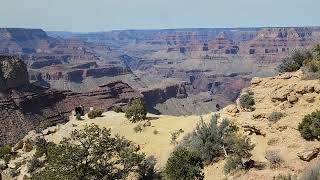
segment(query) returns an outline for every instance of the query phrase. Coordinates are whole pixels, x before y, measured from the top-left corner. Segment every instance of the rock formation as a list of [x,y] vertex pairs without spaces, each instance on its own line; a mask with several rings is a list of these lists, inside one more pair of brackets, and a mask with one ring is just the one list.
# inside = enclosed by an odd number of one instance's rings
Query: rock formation
[[[147,89],[151,92],[172,88],[172,84],[177,85],[185,83],[185,95],[177,97],[164,98],[153,106],[160,113],[177,115],[206,113],[215,110],[216,105],[222,107],[231,103],[237,98],[242,88],[247,87],[252,77],[260,76],[261,77],[274,75],[276,72],[275,68],[282,58],[295,48],[308,48],[320,41],[320,27],[284,27],[282,28],[228,28],[194,29],[148,30],[129,30],[81,34],[73,33],[47,32],[37,29],[24,29],[4,28],[0,29],[0,54],[13,54],[22,58],[26,63],[29,70],[30,80],[42,86],[54,88],[60,90],[69,90],[80,93],[87,92],[109,82],[122,81],[140,92]],[[181,111],[168,111],[168,109],[176,109],[181,106]],[[291,101],[295,101],[294,96],[290,96]],[[193,106],[199,107],[197,111]]]
[[76,93],[69,91],[59,91],[51,89],[47,89],[36,85],[29,82],[27,69],[25,64],[19,59],[8,56],[0,56],[0,81],[1,85],[0,94],[0,145],[16,142],[19,138],[20,139],[29,131],[33,129],[41,123],[45,122],[49,125],[67,122],[71,111],[77,106],[81,104],[85,106],[87,111],[91,107],[107,110],[111,109],[114,104],[119,103],[128,103],[133,97],[142,97],[140,93],[134,90],[127,84],[119,81],[111,82],[101,86],[97,89],[84,93]]

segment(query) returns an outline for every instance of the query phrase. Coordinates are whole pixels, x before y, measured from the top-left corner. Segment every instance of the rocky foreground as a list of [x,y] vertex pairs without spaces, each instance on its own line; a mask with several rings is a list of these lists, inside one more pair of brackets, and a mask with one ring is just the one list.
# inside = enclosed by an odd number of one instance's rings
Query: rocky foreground
[[[221,118],[227,118],[236,123],[240,128],[240,132],[248,136],[251,140],[255,147],[252,152],[253,155],[251,159],[260,165],[247,171],[240,171],[225,175],[223,171],[224,159],[218,162],[208,166],[205,169],[205,179],[257,179],[266,180],[273,179],[279,175],[296,175],[300,178],[303,172],[308,169],[319,163],[320,157],[318,154],[320,150],[320,145],[319,141],[307,141],[302,138],[298,130],[298,125],[304,116],[319,109],[320,101],[320,84],[319,80],[304,80],[300,71],[293,73],[288,73],[268,78],[254,78],[249,88],[243,91],[251,90],[254,94],[255,105],[253,110],[247,111],[240,107],[239,103],[230,105],[218,112]],[[185,135],[193,130],[199,120],[199,116],[179,116],[181,117],[148,115],[149,121],[141,133],[137,133],[132,129],[138,124],[133,124],[126,120],[123,113],[105,112],[103,117],[92,119],[85,118],[83,121],[77,121],[73,116],[67,124],[50,127],[42,132],[47,140],[58,143],[62,138],[67,136],[72,130],[81,128],[86,124],[94,123],[102,127],[106,127],[111,128],[113,134],[119,134],[134,142],[140,146],[141,150],[149,155],[154,155],[158,161],[157,168],[161,169],[164,165],[170,153],[175,146],[170,143],[170,133],[181,128],[184,132],[179,136],[178,141]],[[5,179],[10,179],[9,172],[15,170],[19,172],[17,177],[21,178],[29,176],[27,172],[27,163],[35,152],[35,148],[33,148],[33,142],[38,135],[35,131],[31,131],[24,139],[17,143],[13,150],[17,155],[16,159],[9,162],[8,166],[1,164],[1,168],[5,169],[2,174]],[[277,167],[273,167],[266,158],[266,152],[275,151],[281,159],[281,163]],[[276,121],[269,117],[274,112],[281,112],[284,116]],[[203,116],[206,121],[210,119],[210,114]]]

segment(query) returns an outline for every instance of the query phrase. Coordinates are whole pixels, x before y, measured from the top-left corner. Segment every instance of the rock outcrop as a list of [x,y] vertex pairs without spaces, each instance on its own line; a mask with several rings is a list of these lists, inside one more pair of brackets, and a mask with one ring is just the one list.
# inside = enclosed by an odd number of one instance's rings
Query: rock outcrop
[[[305,116],[315,111],[319,110],[320,101],[319,80],[307,80],[303,79],[302,72],[297,70],[297,72],[281,74],[274,77],[262,78],[253,78],[251,85],[242,92],[252,91],[255,103],[253,112],[242,111],[240,107],[235,104],[226,107],[219,113],[222,118],[227,118],[237,124],[240,128],[241,133],[247,135],[255,146],[252,152],[252,159],[256,162],[270,163],[264,156],[265,152],[269,150],[274,150],[278,152],[283,161],[281,168],[277,168],[277,170],[266,168],[262,170],[253,169],[242,175],[235,175],[241,179],[271,179],[281,174],[286,174],[290,173],[296,175],[313,165],[319,163],[319,141],[308,141],[303,138],[298,130],[299,124]],[[272,115],[278,114],[276,119]]]
[[15,88],[23,85],[27,85],[29,83],[27,69],[26,65],[21,61],[13,57],[9,56],[0,56],[0,91],[6,90],[11,88]]
[[119,81],[111,82],[101,86],[97,89],[84,93],[76,93],[69,91],[59,91],[51,89],[47,89],[28,82],[28,74],[26,66],[21,60],[13,57],[1,56],[0,59],[0,81],[1,85],[0,94],[0,146],[9,143],[13,143],[20,139],[28,132],[33,129],[41,123],[45,122],[50,125],[67,122],[71,111],[77,106],[81,104],[85,106],[87,111],[91,107],[100,108],[106,110],[110,110],[115,103],[128,103],[133,97],[143,97],[139,92],[135,91],[127,84]]
[[0,78],[4,84],[1,85],[0,96],[0,114],[1,112],[0,121],[0,145],[14,142],[25,135],[29,131],[42,122],[46,121],[51,124],[63,123],[67,121],[65,114],[67,112],[65,108],[58,103],[63,100],[65,96],[60,92],[52,90],[49,90],[30,84],[28,78],[27,66],[20,60],[14,57],[2,56],[0,57],[1,71]]

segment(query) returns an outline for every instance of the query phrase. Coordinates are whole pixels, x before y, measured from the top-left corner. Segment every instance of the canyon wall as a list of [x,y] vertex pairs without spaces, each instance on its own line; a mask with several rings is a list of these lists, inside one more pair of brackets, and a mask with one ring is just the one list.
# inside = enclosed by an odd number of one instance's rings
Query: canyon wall
[[132,89],[128,84],[118,81],[112,82],[99,86],[98,88],[86,93],[79,93],[68,91],[60,91],[41,87],[29,82],[27,69],[25,64],[19,59],[9,56],[0,56],[0,82],[1,86],[0,93],[0,146],[9,143],[13,143],[22,138],[25,134],[44,122],[50,125],[67,122],[72,110],[81,104],[84,105],[86,112],[91,107],[97,108],[105,110],[110,110],[117,103],[126,104],[133,98],[138,97],[143,97],[140,93]]
[[[271,76],[277,73],[276,67],[284,56],[293,50],[299,48],[309,48],[320,42],[320,27],[275,27],[273,28],[209,28],[187,29],[147,30],[130,30],[90,33],[45,32],[39,29],[24,29],[4,28],[0,29],[0,54],[12,54],[21,58],[27,65],[31,82],[44,87],[77,93],[86,93],[98,88],[102,85],[116,81],[122,81],[141,93],[148,89],[146,100],[151,107],[160,113],[180,115],[197,113],[201,114],[216,110],[216,106],[223,106],[235,100],[243,87],[247,87],[251,78],[256,76],[260,77]],[[176,98],[174,93],[162,93],[166,90],[185,83],[185,98]],[[196,105],[200,108],[196,111],[191,107]],[[180,112],[175,111],[180,108],[184,110]],[[147,96],[154,93],[158,96]],[[174,109],[174,113],[169,110]]]

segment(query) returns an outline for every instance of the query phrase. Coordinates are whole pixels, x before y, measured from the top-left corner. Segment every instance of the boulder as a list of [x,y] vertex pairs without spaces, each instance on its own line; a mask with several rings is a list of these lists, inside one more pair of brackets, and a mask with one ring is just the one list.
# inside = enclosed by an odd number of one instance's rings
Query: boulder
[[7,165],[5,161],[4,160],[0,160],[0,170],[3,170],[7,168]]
[[144,127],[151,126],[151,122],[150,121],[146,121],[143,125]]
[[235,113],[239,112],[238,107],[237,109],[237,105],[233,104],[230,104],[232,105],[228,105],[226,108],[226,111],[229,113]]
[[315,84],[317,85],[314,85],[314,90],[316,93],[320,93],[320,85],[319,84]]
[[275,78],[280,79],[289,79],[293,76],[292,75],[291,73],[286,73],[282,74]]
[[44,132],[41,132],[45,135],[49,135],[56,132],[58,129],[58,127],[57,126],[53,126],[51,127],[50,127],[42,131]]
[[279,101],[283,102],[287,100],[287,96],[293,91],[289,89],[282,90],[284,89],[278,89],[280,90],[275,90],[272,94],[271,92],[270,98],[271,96],[271,101],[274,102]]
[[294,94],[289,94],[291,95],[287,96],[287,100],[291,103],[293,104],[297,102],[298,101],[298,97]]
[[303,151],[298,153],[297,155],[301,160],[305,161],[309,161],[317,156],[320,151],[320,147],[316,147],[318,148],[314,148]]
[[16,151],[22,148],[23,148],[23,142],[24,144],[23,140],[21,140],[16,144],[15,145],[13,148],[13,151]]
[[254,77],[251,81],[252,86],[253,85],[257,85],[262,82],[262,79],[258,77]]
[[302,85],[299,85],[295,87],[295,91],[300,94],[302,94],[311,93],[315,91],[315,87],[311,85],[306,85],[300,84]]
[[241,161],[242,161],[242,165],[244,169],[249,169],[254,167],[255,161],[249,158],[242,158]]
[[315,102],[315,96],[311,95],[305,95],[304,98],[306,102],[311,103]]
[[261,135],[265,137],[266,135],[266,133],[264,132],[259,128],[253,125],[251,125],[247,124],[249,125],[244,125],[242,126],[244,130],[244,131],[248,133],[248,135],[256,134],[257,135]]
[[292,104],[290,102],[286,101],[281,103],[277,106],[282,110],[287,109],[292,107]]
[[257,119],[266,118],[266,114],[264,113],[259,112],[261,113],[257,112],[256,112],[252,115],[253,119]]
[[23,151],[25,152],[29,152],[33,149],[33,145],[31,141],[28,139],[24,141],[23,146]]

